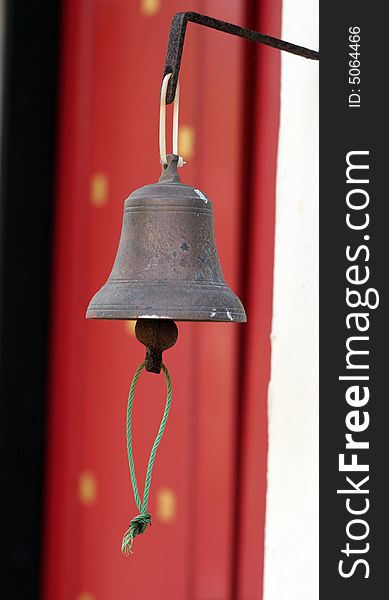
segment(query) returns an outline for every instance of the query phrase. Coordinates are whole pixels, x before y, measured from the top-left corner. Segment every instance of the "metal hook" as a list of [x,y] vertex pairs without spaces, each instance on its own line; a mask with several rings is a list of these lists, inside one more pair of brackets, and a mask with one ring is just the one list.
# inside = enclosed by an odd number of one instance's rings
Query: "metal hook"
[[168,46],[163,76],[163,82],[167,74],[172,75],[168,85],[166,99],[167,104],[172,103],[175,98],[184,43],[187,23],[191,22],[262,44],[284,51],[306,58],[314,60],[319,60],[319,52],[300,46],[245,28],[204,15],[192,11],[178,13],[173,17],[170,29]]

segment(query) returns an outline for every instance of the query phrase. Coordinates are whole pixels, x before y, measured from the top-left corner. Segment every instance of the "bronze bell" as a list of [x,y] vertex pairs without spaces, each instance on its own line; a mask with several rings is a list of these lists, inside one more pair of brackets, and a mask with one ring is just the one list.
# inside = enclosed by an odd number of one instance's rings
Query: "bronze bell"
[[125,202],[121,238],[112,271],[106,283],[92,298],[87,311],[87,319],[169,319],[180,321],[246,322],[246,316],[242,303],[226,284],[220,265],[215,242],[212,204],[200,190],[181,183],[177,170],[178,156],[167,155],[168,164],[162,166],[162,174],[158,183],[147,185],[134,191]]

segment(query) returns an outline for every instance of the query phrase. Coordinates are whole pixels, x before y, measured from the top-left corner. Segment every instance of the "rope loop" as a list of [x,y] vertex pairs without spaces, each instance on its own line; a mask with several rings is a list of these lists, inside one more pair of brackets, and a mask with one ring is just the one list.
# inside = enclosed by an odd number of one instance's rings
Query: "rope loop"
[[134,538],[138,535],[144,533],[148,525],[151,525],[151,516],[147,511],[153,468],[157,450],[162,438],[166,425],[170,409],[172,397],[172,386],[170,376],[166,366],[162,363],[162,369],[165,376],[167,388],[167,395],[165,407],[160,426],[151,451],[146,472],[143,497],[143,502],[141,499],[139,493],[135,470],[132,445],[132,415],[135,391],[136,385],[141,374],[145,367],[146,363],[144,362],[138,366],[131,384],[128,399],[126,425],[127,451],[131,480],[135,502],[139,510],[139,514],[131,520],[129,527],[123,537],[121,550],[123,554],[127,556],[132,553],[132,547]]
[[[164,78],[161,89],[160,104],[159,135],[160,160],[162,164],[167,165],[166,146],[166,98],[168,83],[173,73],[167,73]],[[178,156],[178,145],[179,101],[180,91],[179,82],[177,82],[176,94],[174,99],[173,110],[173,117],[172,146],[174,155]],[[179,156],[178,167],[183,167],[185,163],[183,158]]]

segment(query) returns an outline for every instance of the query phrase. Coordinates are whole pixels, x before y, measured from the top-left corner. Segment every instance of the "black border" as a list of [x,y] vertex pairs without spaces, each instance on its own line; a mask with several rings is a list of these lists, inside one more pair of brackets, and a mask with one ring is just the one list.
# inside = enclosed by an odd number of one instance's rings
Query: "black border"
[[[388,285],[387,215],[388,195],[386,188],[388,170],[387,161],[388,115],[386,95],[387,79],[385,64],[386,28],[385,7],[383,3],[344,0],[335,4],[322,1],[320,7],[320,598],[339,598],[345,600],[380,599],[387,596],[387,548],[388,514],[387,486],[388,395],[386,380],[388,348],[386,338],[389,332],[386,308]],[[370,416],[370,424],[365,437],[369,440],[370,449],[358,452],[358,461],[370,464],[369,473],[356,473],[356,481],[369,474],[370,509],[365,516],[371,530],[365,541],[371,544],[368,554],[353,556],[369,561],[370,576],[365,579],[366,569],[360,564],[352,577],[342,578],[338,572],[339,559],[346,558],[341,552],[347,542],[346,527],[351,517],[344,508],[347,495],[337,494],[337,490],[345,488],[345,473],[338,473],[339,454],[344,452],[346,427],[345,418],[349,408],[345,400],[346,384],[337,378],[347,374],[345,364],[347,330],[345,320],[349,310],[346,305],[346,268],[350,266],[345,253],[347,244],[354,248],[364,243],[363,234],[369,234],[369,262],[358,261],[370,267],[370,281],[362,289],[377,288],[380,295],[380,307],[370,311],[369,352],[370,400],[366,408]],[[351,186],[346,183],[346,153],[355,150],[369,150],[369,168],[370,226],[363,233],[347,229],[345,220],[347,211],[346,195]],[[361,27],[360,67],[361,81],[358,87],[348,83],[349,55],[348,29],[353,26]],[[348,108],[348,95],[356,87],[361,90],[361,108]],[[352,371],[356,375],[365,375],[366,371]]]
[[49,330],[50,265],[55,153],[56,105],[59,16],[59,0],[6,0],[5,5],[5,35],[1,155],[0,242],[0,392],[1,530],[2,568],[1,593],[4,598],[40,598],[40,570],[42,507],[44,480],[44,449],[48,338]]

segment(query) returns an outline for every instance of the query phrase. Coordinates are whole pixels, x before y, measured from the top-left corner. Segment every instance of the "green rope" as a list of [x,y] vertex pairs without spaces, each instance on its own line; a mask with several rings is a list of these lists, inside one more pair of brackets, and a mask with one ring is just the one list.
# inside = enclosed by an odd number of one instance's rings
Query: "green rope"
[[165,365],[161,365],[166,379],[167,389],[167,396],[165,408],[158,432],[151,451],[147,468],[142,502],[139,494],[135,471],[132,446],[132,414],[135,390],[139,378],[141,373],[145,367],[145,361],[139,365],[136,371],[130,389],[128,399],[126,427],[127,447],[128,459],[131,479],[135,501],[139,511],[139,515],[133,518],[130,523],[129,527],[123,537],[121,550],[127,557],[132,551],[133,539],[138,535],[144,533],[148,525],[151,525],[151,516],[147,511],[153,467],[158,447],[160,443],[166,426],[172,399],[172,386],[169,373]]

